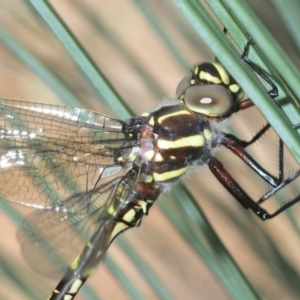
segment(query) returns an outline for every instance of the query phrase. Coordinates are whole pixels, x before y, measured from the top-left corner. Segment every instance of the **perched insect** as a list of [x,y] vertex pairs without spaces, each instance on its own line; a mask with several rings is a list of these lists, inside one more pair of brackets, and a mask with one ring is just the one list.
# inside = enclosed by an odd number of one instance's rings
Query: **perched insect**
[[[230,134],[222,132],[215,128],[215,123],[229,117],[237,111],[254,105],[250,99],[242,100],[243,92],[238,84],[219,63],[204,63],[195,67],[192,74],[182,80],[177,89],[178,99],[151,112],[127,121],[119,120],[91,111],[63,106],[11,100],[0,100],[0,166],[1,170],[0,185],[1,198],[10,201],[33,207],[39,210],[24,222],[23,230],[19,234],[24,255],[35,269],[40,261],[49,261],[44,267],[46,273],[55,273],[57,269],[68,270],[52,294],[48,299],[73,299],[79,290],[103,256],[110,244],[118,234],[132,227],[139,226],[143,218],[163,191],[188,172],[191,166],[199,166],[207,164],[214,175],[225,187],[245,208],[250,209],[263,220],[272,218],[300,200],[299,195],[273,213],[268,212],[259,205],[300,175],[300,170],[283,179],[283,143],[279,144],[279,178],[272,176],[249,155],[245,148],[260,138],[271,127],[267,124],[251,141],[245,142]],[[214,156],[215,149],[221,146],[225,146],[241,159],[273,188],[257,201],[252,200]],[[276,97],[276,88],[273,84],[271,96]]]

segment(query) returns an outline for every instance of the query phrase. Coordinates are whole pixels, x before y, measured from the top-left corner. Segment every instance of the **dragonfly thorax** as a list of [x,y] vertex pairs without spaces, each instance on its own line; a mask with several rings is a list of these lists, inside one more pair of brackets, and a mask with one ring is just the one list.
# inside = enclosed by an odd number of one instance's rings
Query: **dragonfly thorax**
[[218,134],[215,130],[211,128],[210,123],[205,117],[192,111],[182,104],[167,106],[161,107],[145,116],[144,125],[140,126],[137,135],[137,147],[133,148],[134,158],[139,157],[142,164],[144,164],[143,169],[147,175],[152,176],[154,182],[166,183],[174,181],[186,173],[189,167],[195,164],[200,165],[208,163],[213,155],[213,148],[218,145],[216,138]]

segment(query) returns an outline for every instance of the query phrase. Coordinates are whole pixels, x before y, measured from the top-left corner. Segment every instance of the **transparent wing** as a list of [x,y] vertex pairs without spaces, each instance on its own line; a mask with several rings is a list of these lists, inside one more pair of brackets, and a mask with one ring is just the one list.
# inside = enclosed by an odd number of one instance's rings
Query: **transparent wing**
[[48,275],[54,275],[61,274],[75,258],[83,250],[87,243],[92,244],[93,250],[88,250],[89,258],[83,257],[84,264],[86,269],[95,265],[105,252],[109,244],[112,231],[114,227],[114,220],[108,212],[108,207],[113,207],[116,212],[120,212],[129,196],[138,176],[137,172],[131,169],[126,175],[117,178],[101,185],[97,188],[87,193],[81,193],[74,195],[65,201],[50,208],[37,212],[24,221],[23,228],[19,232],[18,237],[22,247],[22,251],[24,256],[33,269]]
[[48,206],[65,200],[81,192],[86,192],[95,188],[100,178],[109,176],[118,172],[122,168],[116,164],[116,158],[125,157],[130,153],[134,140],[125,136],[122,131],[123,122],[88,110],[63,106],[13,100],[6,100],[0,99],[0,190],[1,198],[26,205],[43,209]]

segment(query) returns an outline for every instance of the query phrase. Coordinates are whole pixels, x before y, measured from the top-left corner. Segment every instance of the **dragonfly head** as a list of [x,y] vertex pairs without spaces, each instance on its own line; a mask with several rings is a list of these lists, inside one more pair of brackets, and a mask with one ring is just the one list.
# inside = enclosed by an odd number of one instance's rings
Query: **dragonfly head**
[[195,112],[210,118],[223,119],[228,117],[237,110],[238,102],[243,98],[243,92],[241,88],[233,78],[228,73],[220,63],[206,63],[208,62],[197,65],[194,69],[191,74],[183,78],[183,79],[179,84],[176,91],[177,95],[184,104],[190,109]]

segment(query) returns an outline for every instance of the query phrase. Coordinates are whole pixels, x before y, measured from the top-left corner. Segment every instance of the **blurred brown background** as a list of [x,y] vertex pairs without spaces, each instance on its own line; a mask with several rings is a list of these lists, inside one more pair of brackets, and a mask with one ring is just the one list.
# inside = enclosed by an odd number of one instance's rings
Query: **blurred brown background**
[[[148,22],[139,6],[132,1],[84,0],[67,1],[49,1],[95,62],[136,115],[152,109],[166,96],[174,95],[178,83],[194,64],[200,61],[213,61],[214,56],[191,28],[171,1],[144,1],[155,16],[157,26],[163,26],[169,38],[177,47],[183,58],[182,65],[178,64],[162,40]],[[219,184],[204,167],[189,178],[188,186],[226,247],[251,283],[263,299],[295,299],[299,297],[294,289],[289,288],[281,271],[279,257],[285,259],[295,273],[295,281],[299,276],[300,269],[299,248],[299,235],[284,215],[266,223],[262,222],[250,212],[244,210]],[[133,245],[140,255],[158,275],[176,299],[231,299],[215,277],[168,221],[158,207],[154,206],[140,228],[131,230],[125,234],[126,239]],[[113,115],[114,111],[103,105],[101,100],[84,79],[63,48],[35,13],[21,1],[16,0],[10,1],[0,0],[0,26],[11,34],[61,79],[81,101],[83,107]],[[36,74],[19,60],[13,53],[0,43],[0,96],[6,98],[13,98],[50,103],[62,103],[60,97]],[[43,300],[59,280],[43,278],[29,269],[21,255],[16,238],[16,225],[0,210],[0,252],[19,269],[27,286],[38,290]],[[269,1],[248,1],[291,58],[299,65],[299,55]],[[103,263],[87,282],[102,299],[130,299]],[[116,261],[133,283],[139,287],[146,299],[159,299],[118,245],[114,243],[107,254]],[[264,120],[254,108],[234,118],[228,127],[240,136],[249,138],[264,124]],[[220,151],[219,156],[225,158],[225,165],[237,174],[253,197],[258,198],[265,190],[247,169],[225,151]],[[276,172],[277,154],[275,136],[264,138],[265,148],[260,153],[263,143],[254,146],[253,153],[269,167]],[[0,272],[3,299],[23,299],[19,291],[5,279],[5,272]],[[295,162],[288,157],[287,172],[296,169]],[[291,209],[296,216],[300,209],[295,206]],[[25,215],[30,210],[22,210]],[[76,299],[84,299],[81,294]],[[291,189],[291,195],[296,191]]]

